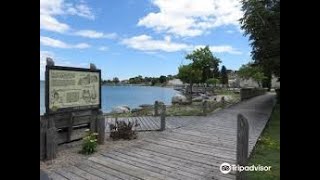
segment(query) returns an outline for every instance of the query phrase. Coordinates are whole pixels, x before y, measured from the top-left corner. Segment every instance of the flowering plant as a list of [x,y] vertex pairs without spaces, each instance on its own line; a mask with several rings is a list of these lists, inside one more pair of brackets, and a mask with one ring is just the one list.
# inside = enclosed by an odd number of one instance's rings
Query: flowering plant
[[83,139],[83,141],[81,153],[88,155],[93,153],[96,152],[97,144],[97,137],[98,133],[91,132],[88,128],[87,130],[84,131],[86,131],[86,135]]

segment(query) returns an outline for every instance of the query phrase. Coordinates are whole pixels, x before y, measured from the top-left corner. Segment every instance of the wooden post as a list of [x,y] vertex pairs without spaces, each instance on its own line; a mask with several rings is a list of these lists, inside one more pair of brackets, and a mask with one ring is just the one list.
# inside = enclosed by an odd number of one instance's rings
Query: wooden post
[[74,117],[73,113],[71,113],[69,119],[68,125],[67,136],[67,142],[70,142],[71,140],[72,133],[73,129],[73,125]]
[[90,119],[90,131],[93,132],[97,132],[97,113],[92,113],[91,117],[89,117]]
[[99,110],[97,118],[97,122],[98,128],[97,126],[98,136],[98,144],[104,144],[105,140],[105,130],[106,126],[105,121],[105,116],[104,118],[103,113],[104,112],[100,111]]
[[203,113],[205,115],[207,115],[208,109],[208,102],[205,100],[202,105]]
[[154,106],[154,116],[159,116],[159,102],[157,101],[155,101]]
[[[242,114],[238,114],[237,121],[237,158],[236,156],[237,161],[237,165],[242,166],[246,166],[247,164],[248,158],[249,140],[249,128],[248,121]],[[244,171],[240,172],[238,170],[236,173],[236,179],[239,180],[245,180],[246,178],[245,172]]]
[[47,119],[42,116],[40,116],[40,160],[44,160],[46,157],[46,141],[47,125]]
[[53,117],[48,117],[48,127],[46,135],[46,158],[47,160],[51,160],[55,158],[56,158],[57,150],[57,132],[55,126],[54,120]]
[[165,104],[162,105],[161,118],[160,116],[161,119],[160,130],[163,131],[165,130],[166,122],[165,123],[166,112],[166,108]]

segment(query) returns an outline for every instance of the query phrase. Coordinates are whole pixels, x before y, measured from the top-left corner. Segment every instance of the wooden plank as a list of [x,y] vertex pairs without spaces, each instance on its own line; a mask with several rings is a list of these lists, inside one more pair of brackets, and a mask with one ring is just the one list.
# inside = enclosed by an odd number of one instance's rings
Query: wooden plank
[[129,165],[125,163],[120,162],[103,156],[99,156],[95,157],[90,157],[89,160],[98,163],[102,165],[116,170],[122,172],[124,172],[131,175],[132,176],[142,179],[161,179],[156,177],[155,177],[154,173],[146,171],[142,168],[134,166]]
[[82,163],[83,164],[76,164],[75,166],[89,173],[94,174],[94,175],[99,177],[103,179],[111,180],[115,179],[113,180],[118,180],[122,179],[115,176],[108,174],[103,171],[93,168],[89,165],[86,165]]
[[189,151],[201,154],[212,156],[216,156],[224,158],[236,157],[236,153],[228,153],[214,149],[211,150],[206,148],[201,148],[194,146],[185,144],[178,142],[173,143],[175,144],[169,143],[168,143],[161,141],[157,141],[149,139],[145,139],[144,141],[151,143],[157,144],[173,148],[181,149],[185,149]]
[[200,139],[195,139],[191,137],[175,136],[162,136],[164,140],[178,141],[187,143],[199,146],[202,147],[200,146],[211,148],[217,148],[221,150],[232,151],[230,152],[235,152],[235,145],[231,144],[224,144],[220,142],[205,141]]
[[123,153],[118,153],[113,151],[112,153],[103,153],[102,155],[106,156],[104,157],[109,157],[116,160],[121,161],[125,163],[130,164],[137,167],[140,167],[148,171],[150,171],[159,174],[158,178],[168,177],[176,179],[182,179],[180,180],[187,179],[198,179],[201,177],[190,174],[186,175],[188,173],[185,173],[179,170],[166,166],[164,166],[158,163],[153,163],[149,161],[144,160],[140,158],[133,157]]
[[170,159],[166,158],[162,158],[158,156],[160,154],[153,154],[149,151],[150,152],[144,151],[140,151],[132,152],[118,150],[116,151],[111,152],[114,153],[124,154],[125,156],[129,156],[137,161],[140,161],[149,163],[152,165],[157,165],[157,166],[162,168],[164,166],[173,169],[171,170],[177,172],[177,175],[182,174],[187,175],[185,176],[196,175],[202,177],[202,178],[207,176],[205,175],[209,172],[205,173],[203,171],[204,169],[198,166],[195,166],[189,167],[193,164],[189,164],[185,167],[186,163],[180,163],[180,161]]
[[96,180],[104,180],[100,177],[99,177],[87,172],[88,171],[84,171],[84,170],[74,166],[70,165],[64,169],[67,171],[72,172],[72,173],[77,175],[85,179]]
[[137,119],[141,126],[141,130],[146,130],[147,129],[145,124],[141,118],[142,117],[137,117]]
[[54,172],[49,172],[51,173],[48,173],[50,179],[55,180],[69,180],[67,178],[61,175]]
[[164,146],[156,144],[152,144],[143,146],[135,147],[131,147],[130,149],[138,148],[137,151],[139,151],[139,149],[145,149],[143,150],[153,151],[156,153],[164,154],[165,155],[183,159],[186,160],[194,162],[192,163],[196,163],[200,166],[205,165],[208,167],[215,166],[219,167],[222,162],[235,162],[235,157],[232,159],[228,158],[224,158],[216,156],[210,156],[190,151],[185,149],[181,149]]
[[66,179],[79,180],[85,180],[85,179],[75,174],[68,171],[65,171],[64,168],[60,168],[55,170],[54,171],[54,172],[62,176],[68,178]]
[[113,169],[109,167],[107,167],[102,164],[97,163],[93,161],[87,161],[84,163],[92,168],[96,169],[109,175],[114,176],[121,179],[128,180],[137,180],[141,178],[135,177],[131,175],[126,172],[120,171],[117,169]]
[[[74,129],[70,139],[71,141],[75,140],[79,140],[83,138],[85,135],[85,130],[88,128],[83,128],[79,129]],[[63,143],[68,142],[68,132],[60,132],[58,133],[57,134],[57,143],[59,144]]]
[[154,120],[155,117],[149,117],[151,116],[147,117],[148,122],[152,125],[152,129],[154,130],[158,130],[159,129],[159,125],[161,124],[157,124]]
[[149,121],[147,121],[149,120],[145,118],[147,117],[140,117],[143,122],[145,123],[146,129],[147,130],[152,130],[153,128]]
[[114,163],[118,163],[118,165],[122,166],[124,165],[131,168],[137,168],[141,170],[135,170],[139,173],[146,174],[154,178],[159,179],[168,179],[173,180],[177,178],[174,178],[170,177],[169,172],[163,170],[157,167],[153,167],[139,162],[136,162],[123,158],[110,154],[102,154],[106,159],[107,161],[111,161],[114,165]]
[[147,119],[145,120],[148,121],[149,124],[152,128],[152,130],[157,130],[158,128],[157,124],[153,121],[154,117],[148,116],[143,118]]
[[[57,118],[56,117],[55,124],[58,129],[59,128],[65,128],[69,126],[68,118],[70,118],[70,116],[66,116],[61,119]],[[90,122],[90,116],[86,116],[88,117],[76,117],[74,120],[73,125],[76,126],[76,125],[89,124]]]

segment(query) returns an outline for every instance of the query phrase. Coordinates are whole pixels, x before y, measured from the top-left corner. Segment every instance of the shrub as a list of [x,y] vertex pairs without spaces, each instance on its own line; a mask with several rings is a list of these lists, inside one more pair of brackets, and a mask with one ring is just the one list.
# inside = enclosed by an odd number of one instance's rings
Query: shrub
[[97,135],[99,134],[90,131],[88,128],[86,131],[86,135],[83,139],[82,150],[81,149],[80,153],[88,155],[93,153],[96,152],[97,144]]
[[110,132],[111,130],[110,136],[113,140],[124,139],[130,140],[133,139],[137,138],[137,134],[136,133],[134,129],[133,131],[133,127],[139,126],[137,122],[133,123],[130,122],[126,123],[125,121],[121,121],[119,122],[116,120],[115,124],[110,125]]

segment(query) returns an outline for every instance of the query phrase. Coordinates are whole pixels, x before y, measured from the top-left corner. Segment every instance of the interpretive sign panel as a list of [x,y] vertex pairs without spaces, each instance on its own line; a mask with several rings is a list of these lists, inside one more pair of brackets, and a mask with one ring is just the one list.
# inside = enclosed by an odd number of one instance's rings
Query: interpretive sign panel
[[45,78],[46,85],[46,113],[54,113],[70,111],[76,110],[95,109],[101,109],[101,70],[96,70],[79,68],[75,68],[56,66],[46,66],[46,80]]

